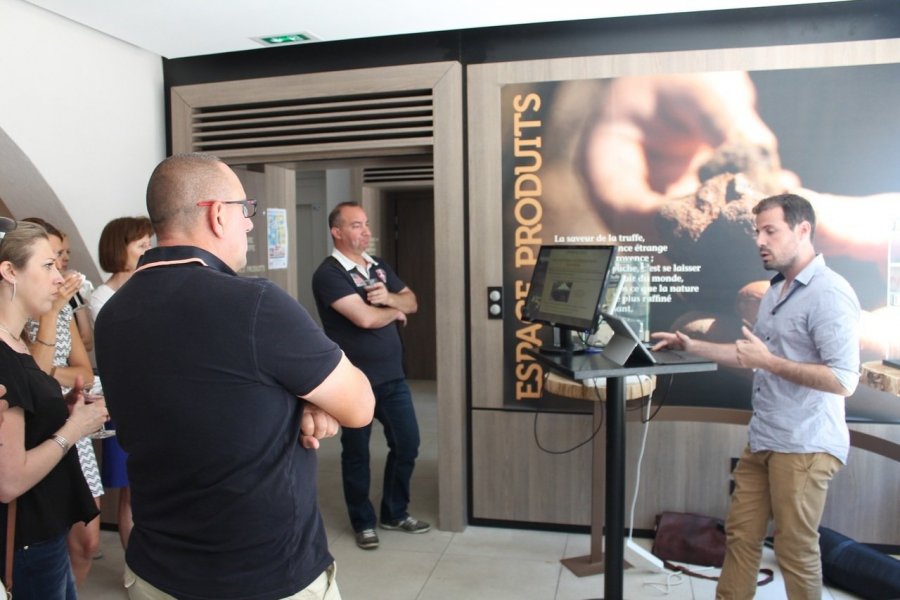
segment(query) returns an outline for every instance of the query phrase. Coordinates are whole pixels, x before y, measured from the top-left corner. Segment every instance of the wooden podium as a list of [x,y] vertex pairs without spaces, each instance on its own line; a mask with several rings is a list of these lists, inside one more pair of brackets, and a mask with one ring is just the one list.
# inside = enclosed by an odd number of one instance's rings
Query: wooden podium
[[[605,473],[599,458],[603,450],[600,441],[595,436],[592,451],[591,551],[587,556],[564,559],[563,564],[578,576],[604,573],[604,599],[609,600],[621,600],[623,595],[625,521],[625,409],[626,393],[625,378],[630,375],[665,375],[709,371],[713,371],[718,367],[712,362],[671,365],[620,366],[606,358],[600,353],[570,354],[543,354],[537,351],[528,351],[540,364],[565,378],[578,382],[602,377],[606,378],[605,396],[606,416]],[[594,403],[593,416],[595,427],[603,420],[603,401]],[[597,489],[604,483],[605,493],[601,495]],[[603,545],[604,522],[606,533],[605,553]]]

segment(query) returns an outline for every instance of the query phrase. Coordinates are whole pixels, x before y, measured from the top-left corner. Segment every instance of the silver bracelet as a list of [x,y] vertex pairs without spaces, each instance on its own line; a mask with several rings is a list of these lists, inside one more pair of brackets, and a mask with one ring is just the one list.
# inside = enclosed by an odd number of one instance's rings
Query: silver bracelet
[[66,454],[71,446],[69,441],[61,435],[55,434],[51,439],[59,445],[63,452],[63,454]]

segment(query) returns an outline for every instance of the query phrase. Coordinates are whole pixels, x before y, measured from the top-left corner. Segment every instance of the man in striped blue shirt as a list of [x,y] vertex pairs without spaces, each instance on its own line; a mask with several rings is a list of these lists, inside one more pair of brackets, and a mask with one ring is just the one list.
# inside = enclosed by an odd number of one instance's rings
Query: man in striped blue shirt
[[756,590],[756,576],[770,517],[775,525],[775,551],[789,599],[821,599],[822,577],[817,531],[824,509],[829,482],[847,459],[850,435],[845,421],[845,397],[854,393],[859,377],[859,302],[849,282],[826,266],[824,259],[814,251],[815,214],[807,199],[789,193],[766,198],[754,207],[757,246],[765,269],[778,272],[762,300],[753,330],[743,327],[743,338],[732,344],[718,344],[689,338],[681,332],[653,334],[661,340],[657,347],[683,348],[727,366],[748,368],[754,371],[749,443],[734,471],[735,488],[726,527],[727,541],[726,556],[716,595],[718,599],[754,598]]

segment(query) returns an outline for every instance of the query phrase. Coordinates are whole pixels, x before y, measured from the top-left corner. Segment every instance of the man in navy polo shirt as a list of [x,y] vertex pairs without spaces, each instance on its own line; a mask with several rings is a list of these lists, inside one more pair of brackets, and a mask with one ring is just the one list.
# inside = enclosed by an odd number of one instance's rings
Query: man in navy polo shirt
[[374,399],[367,379],[319,329],[298,303],[268,280],[235,276],[246,263],[247,239],[255,209],[234,172],[212,155],[181,155],[164,160],[154,171],[148,186],[147,205],[160,245],[144,254],[134,275],[103,307],[96,322],[97,360],[121,444],[128,453],[134,524],[126,555],[126,585],[131,600],[148,598],[272,600],[291,598],[339,599],[334,571],[317,502],[315,449],[319,438],[336,434],[338,424],[358,428],[371,422]]
[[[375,417],[382,423],[389,450],[386,462],[379,518],[381,528],[422,534],[430,529],[430,525],[409,515],[410,482],[419,447],[419,432],[411,397],[402,364],[402,346],[397,326],[406,324],[408,314],[417,312],[416,296],[383,260],[365,253],[371,237],[366,213],[358,203],[346,202],[338,205],[329,215],[329,225],[335,251],[319,267],[313,276],[312,285],[318,311],[326,333],[369,378],[376,398]],[[371,425],[355,429],[345,427],[342,432],[342,474],[345,498],[358,547],[365,549],[377,549],[379,542],[375,529],[376,514],[369,497],[370,478],[369,447]]]

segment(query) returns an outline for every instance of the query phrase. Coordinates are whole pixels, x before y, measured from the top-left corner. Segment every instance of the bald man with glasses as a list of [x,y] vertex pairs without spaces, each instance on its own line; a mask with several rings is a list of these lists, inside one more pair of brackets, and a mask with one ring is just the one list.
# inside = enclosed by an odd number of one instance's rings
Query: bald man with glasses
[[232,169],[213,156],[195,154],[170,157],[157,166],[148,184],[147,207],[159,244],[145,253],[132,277],[106,304],[96,319],[96,338],[98,365],[123,448],[128,452],[134,524],[126,555],[126,584],[130,599],[177,598],[182,600],[340,598],[317,501],[315,449],[319,438],[336,434],[339,425],[361,428],[372,420],[374,400],[368,380],[324,334],[295,300],[266,279],[238,277],[236,272],[246,266],[247,238],[256,209]]

